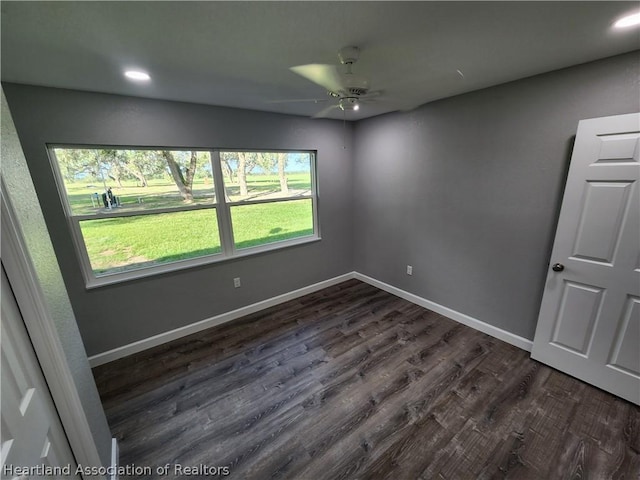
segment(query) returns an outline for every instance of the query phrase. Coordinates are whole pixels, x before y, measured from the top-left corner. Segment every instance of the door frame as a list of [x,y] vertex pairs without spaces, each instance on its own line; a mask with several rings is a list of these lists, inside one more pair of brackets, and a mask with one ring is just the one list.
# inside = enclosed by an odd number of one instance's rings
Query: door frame
[[25,243],[4,183],[4,179],[0,179],[1,222],[2,228],[2,262],[24,320],[25,325],[42,369],[72,451],[78,465],[91,466],[103,466],[71,371],[57,331],[45,303],[43,294],[32,263],[25,247]]

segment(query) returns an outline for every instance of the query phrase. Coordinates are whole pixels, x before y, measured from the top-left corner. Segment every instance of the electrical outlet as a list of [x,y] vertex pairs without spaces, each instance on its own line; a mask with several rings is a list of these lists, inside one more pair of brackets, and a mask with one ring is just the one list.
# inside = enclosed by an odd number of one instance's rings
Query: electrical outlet
[[407,265],[407,267],[406,271],[407,275],[412,275],[413,269],[414,268],[410,265]]
[[237,277],[233,279],[235,289],[241,287],[241,282],[240,277]]

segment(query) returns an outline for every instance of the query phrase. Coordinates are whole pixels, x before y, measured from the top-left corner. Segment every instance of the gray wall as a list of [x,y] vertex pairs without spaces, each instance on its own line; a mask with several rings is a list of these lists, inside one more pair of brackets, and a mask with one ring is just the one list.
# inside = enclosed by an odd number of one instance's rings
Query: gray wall
[[[351,198],[352,174],[351,152],[352,128],[347,129],[347,148],[343,150],[343,124],[339,122],[174,102],[10,84],[3,85],[24,150],[88,354],[96,354],[348,272],[352,270]],[[46,142],[62,143],[274,149],[317,149],[319,212],[322,241],[115,285],[86,290],[45,149]],[[242,277],[242,287],[234,290],[232,278]]]
[[[355,270],[528,339],[533,339],[573,139],[580,119],[640,111],[638,52],[627,54],[518,81],[427,104],[411,113],[386,115],[358,122],[355,129],[354,212],[354,254]],[[405,275],[406,264],[413,265],[413,276]]]
[[[579,119],[639,111],[638,52],[627,54],[435,102],[411,112],[384,115],[349,125],[344,150],[342,124],[338,122],[173,102],[8,84],[5,89],[88,353],[95,354],[348,272],[353,269],[528,339],[533,337],[573,139]],[[318,149],[321,242],[86,291],[44,147],[46,142],[168,146]],[[241,276],[244,287],[234,290],[231,278]],[[405,275],[406,264],[414,265],[414,276]]]
[[33,184],[29,178],[29,171],[3,91],[1,110],[1,139],[2,177],[5,183],[7,194],[14,208],[19,225],[26,244],[27,252],[31,260],[41,287],[46,307],[53,320],[72,375],[101,459],[105,466],[110,465],[111,445],[111,436],[85,352],[69,298],[63,284],[60,270]]

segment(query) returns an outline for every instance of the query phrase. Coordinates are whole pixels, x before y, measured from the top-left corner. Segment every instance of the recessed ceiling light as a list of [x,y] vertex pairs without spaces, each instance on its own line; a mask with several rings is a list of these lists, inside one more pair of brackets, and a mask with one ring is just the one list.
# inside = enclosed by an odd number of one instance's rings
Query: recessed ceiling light
[[623,28],[633,26],[640,24],[640,12],[633,14],[624,17],[618,20],[614,25],[614,27],[619,28]]
[[146,81],[150,80],[150,76],[146,72],[135,70],[128,70],[124,72],[124,74],[127,78],[138,81]]

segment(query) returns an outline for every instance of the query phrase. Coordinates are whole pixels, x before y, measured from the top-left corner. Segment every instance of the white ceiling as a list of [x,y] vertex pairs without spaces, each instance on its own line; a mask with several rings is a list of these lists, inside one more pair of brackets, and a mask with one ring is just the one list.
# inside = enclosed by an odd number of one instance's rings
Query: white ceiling
[[[327,104],[268,102],[281,99],[326,98],[324,89],[291,72],[288,67],[310,63],[337,63],[338,48],[357,44],[363,52],[353,72],[369,77],[372,89],[384,91],[378,101],[348,114],[347,119],[364,118],[501,83],[638,49],[640,45],[640,29],[613,30],[612,24],[623,15],[639,10],[638,2],[416,2],[301,2],[295,1],[275,2],[13,2],[1,1],[2,81],[14,82],[210,104],[312,116]],[[122,76],[123,69],[136,66],[150,72],[152,80],[146,85],[131,83]],[[343,118],[339,109],[332,117]]]

